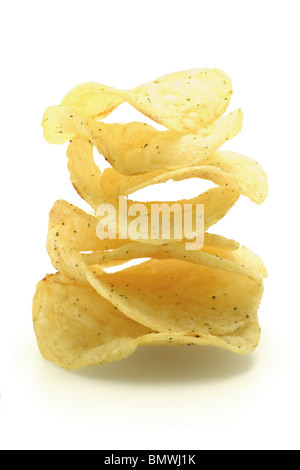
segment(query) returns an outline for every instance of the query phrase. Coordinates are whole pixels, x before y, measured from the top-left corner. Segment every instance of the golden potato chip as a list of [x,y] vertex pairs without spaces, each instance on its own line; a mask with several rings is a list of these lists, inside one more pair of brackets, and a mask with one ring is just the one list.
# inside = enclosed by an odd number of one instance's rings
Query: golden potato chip
[[53,106],[47,109],[44,115],[42,123],[46,140],[51,143],[60,144],[66,142],[76,135],[77,131],[86,135],[85,127],[86,123],[85,119],[103,119],[122,103],[126,100],[133,106],[154,121],[163,125],[169,129],[181,132],[194,132],[209,125],[225,113],[230,101],[232,90],[231,81],[225,73],[216,69],[196,69],[170,74],[131,90],[119,90],[105,85],[92,82],[81,84],[72,89],[63,99],[60,106]]
[[[119,201],[118,197],[123,194],[131,192],[130,187],[130,177],[127,183],[123,183],[123,188],[117,188],[120,190],[119,195],[115,188],[119,179],[115,172],[113,173],[115,180],[110,178],[106,179],[105,174],[110,175],[111,173],[105,171],[103,175],[94,161],[92,146],[87,138],[81,135],[74,137],[68,148],[67,155],[71,181],[76,190],[82,198],[90,204],[92,208],[96,211],[99,206],[105,202],[113,204],[118,212],[119,210]],[[167,202],[152,201],[152,204],[167,204],[171,207],[175,204],[180,204],[182,207],[185,204],[193,204],[195,209],[195,204],[205,204],[205,229],[207,229],[221,219],[236,202],[238,200],[240,193],[228,187],[211,189],[200,196],[191,200],[187,200]],[[141,202],[128,200],[128,210],[132,206]],[[151,203],[144,203],[149,215],[151,211]],[[124,180],[120,174],[121,185]],[[144,187],[147,181],[144,178]],[[111,185],[112,191],[108,190]],[[149,184],[151,184],[151,178]]]
[[119,173],[112,168],[107,168],[102,175],[101,181],[102,191],[108,199],[118,198],[120,196],[127,196],[150,185],[165,183],[170,180],[179,181],[192,178],[198,178],[209,180],[218,185],[229,187],[238,191],[255,202],[260,204],[265,200],[268,194],[268,182],[267,177],[261,166],[253,160],[243,155],[227,151],[218,151],[204,158],[199,166],[183,167],[176,170],[157,170],[145,174],[128,176]]
[[245,247],[240,247],[234,251],[221,250],[220,248],[205,246],[200,250],[192,251],[186,249],[184,244],[180,243],[167,243],[158,246],[145,243],[132,243],[124,246],[117,249],[106,252],[96,252],[85,254],[84,259],[87,265],[94,265],[107,266],[107,263],[117,265],[118,261],[125,262],[134,259],[145,258],[149,258],[161,260],[166,259],[176,259],[217,269],[225,270],[243,275],[255,280],[259,280],[267,277],[267,272],[260,258]]
[[82,117],[71,108],[62,106],[52,106],[45,111],[42,123],[45,138],[49,143],[60,144],[73,139],[75,135],[80,134],[85,135],[94,144],[97,149],[114,168],[121,173],[130,175],[147,173],[159,169],[176,169],[200,164],[203,159],[220,148],[222,144],[231,139],[240,132],[243,121],[243,115],[240,109],[218,119],[207,127],[194,133],[182,134],[175,131],[159,131],[145,123],[111,124],[100,122]]
[[167,128],[181,132],[193,132],[205,127],[224,114],[229,105],[232,93],[232,86],[230,78],[221,70],[205,68],[189,70],[168,74],[150,82],[139,86],[131,90],[119,90],[99,83],[91,82],[81,84],[72,89],[62,100],[61,105],[71,107],[81,115],[90,118],[103,119],[122,103],[126,101],[142,113],[154,121],[163,125]]
[[[97,225],[100,221],[95,217],[87,214],[79,208],[69,204],[65,201],[57,201],[50,213],[47,247],[50,258],[54,267],[65,275],[81,281],[86,277],[85,273],[88,265],[92,264],[91,260],[96,258],[101,260],[102,268],[112,265],[122,264],[126,260],[134,259],[138,252],[138,258],[145,258],[151,250],[162,258],[168,253],[167,257],[184,258],[184,245],[173,248],[170,246],[167,250],[162,241],[156,243],[160,243],[160,247],[156,249],[145,242],[136,244],[141,248],[130,249],[132,241],[126,239],[122,240],[114,239],[100,240],[97,235]],[[217,250],[216,254],[199,254],[194,261],[191,253],[187,254],[187,259],[192,259],[192,262],[201,263],[221,269],[227,269],[236,272],[242,272],[248,276],[247,267],[243,267],[226,262],[226,256],[223,256],[224,260],[219,257]],[[204,243],[207,250],[215,248],[223,255],[224,250],[236,250],[236,242],[215,235],[205,234]],[[112,251],[124,245],[124,252]]]
[[90,132],[90,139],[97,149],[118,172],[128,175],[143,174],[159,169],[176,169],[200,164],[204,158],[217,150],[220,146],[240,132],[243,121],[243,115],[240,109],[220,118],[206,128],[200,130],[195,133],[181,134],[175,131],[158,131],[151,126],[141,123],[115,124],[93,123]]
[[[109,251],[122,246],[128,245],[132,242],[128,239],[122,240],[109,239],[103,240],[97,237],[97,226],[100,220],[92,215],[88,214],[78,207],[68,203],[67,201],[61,200],[55,203],[51,211],[49,221],[49,233],[51,230],[56,237],[60,237],[65,240],[78,252],[104,251]],[[236,250],[240,247],[240,243],[215,234],[206,233],[204,235],[205,241],[204,245],[208,248],[211,247],[231,251]]]
[[[116,259],[125,260],[135,259],[137,255],[142,258],[161,255],[159,259],[177,257],[201,264],[201,254],[198,250],[195,254],[184,249],[184,243],[164,243],[159,246],[151,246],[146,240],[141,243],[135,243],[128,239],[112,239],[102,240],[98,238],[97,233],[98,218],[87,214],[79,208],[62,200],[56,202],[50,213],[49,222],[48,247],[57,255],[58,251],[52,249],[59,245],[67,245],[77,252],[87,253],[84,258],[87,264],[94,264],[90,261],[96,257],[102,260],[100,264],[106,264],[107,260],[111,261]],[[209,259],[213,257],[215,264],[208,264],[216,268],[225,269],[227,265],[232,270],[230,263],[226,264],[226,260],[237,264],[235,272],[239,272],[254,278],[266,278],[266,270],[260,258],[245,247],[240,246],[238,242],[213,234],[205,232],[204,236],[203,257],[203,264],[210,263]],[[56,256],[54,266],[58,269],[58,260]],[[115,250],[122,247],[121,251]]]
[[204,166],[183,168],[175,171],[159,170],[143,175],[133,176],[126,176],[122,175],[111,168],[104,171],[103,175],[94,161],[93,148],[90,141],[82,135],[74,137],[68,148],[67,154],[71,180],[77,192],[96,210],[100,204],[118,199],[119,196],[126,196],[149,185],[162,183],[172,179],[179,181],[184,179],[197,177],[210,180],[227,188],[235,189],[257,203],[263,202],[268,194],[268,181],[265,173],[258,163],[244,156],[226,151],[219,151],[204,159]]
[[[182,214],[186,205],[192,206],[192,221],[191,228],[195,231],[197,215],[197,205],[205,205],[204,220],[204,227],[205,231],[220,220],[231,209],[238,199],[241,194],[237,191],[229,188],[223,187],[212,188],[196,198],[188,200],[172,201],[153,201],[150,203],[144,203],[129,200],[125,202],[126,208],[126,212],[129,216],[126,219],[126,228],[123,227],[122,221],[119,217],[120,209],[120,201],[114,191],[110,193],[101,185],[103,176],[94,161],[92,146],[86,137],[78,135],[73,139],[68,148],[68,167],[70,171],[70,177],[73,185],[77,191],[92,207],[96,212],[102,203],[110,203],[116,211],[112,213],[113,217],[117,216],[118,218],[115,235],[116,238],[130,238],[127,233],[128,227],[136,217],[130,215],[130,211],[138,207],[142,204],[145,211],[145,216],[149,217],[147,220],[146,239],[151,240],[150,230],[153,220],[153,215],[152,211],[153,205],[159,208],[167,208],[170,212],[170,234],[169,239],[176,239],[175,234],[175,213],[172,208],[180,208]],[[181,233],[186,232],[187,238],[191,238],[185,227],[181,227]],[[164,241],[161,230],[160,229],[159,238],[155,243],[159,243],[159,239]],[[102,219],[98,210],[99,220]],[[182,224],[185,222],[182,217]]]
[[[156,237],[153,239],[153,225],[155,225],[155,214],[152,208],[156,203],[143,203],[143,207],[148,216],[145,220],[146,230],[142,238],[131,237],[130,224],[135,222],[135,217],[129,215],[125,223],[119,216],[119,202],[115,202],[111,207],[114,211],[112,217],[117,216],[114,226],[116,231],[107,239],[99,239],[99,227],[104,227],[101,233],[105,231],[106,217],[96,217],[86,214],[80,209],[69,204],[65,201],[57,201],[50,213],[48,244],[48,249],[56,251],[56,245],[61,240],[67,240],[69,246],[78,251],[101,251],[116,248],[133,241],[144,242],[159,245],[180,241],[196,242],[199,234],[202,242],[202,233],[196,233],[195,228],[200,227],[200,231],[207,230],[225,216],[235,203],[239,196],[237,192],[220,187],[209,189],[196,199],[156,204],[158,209],[162,209],[169,214],[167,239],[163,224],[159,224]],[[190,219],[191,225],[186,226],[186,218],[181,216],[178,223],[178,207],[183,212],[187,204],[191,209]],[[203,223],[199,225],[197,221],[198,213],[197,204],[204,205],[205,209]],[[127,206],[127,215],[137,203],[124,201]],[[219,237],[219,243],[230,243],[223,238]],[[59,261],[55,255],[55,267],[58,268]],[[229,250],[233,248],[225,246]],[[207,241],[209,238],[205,235]],[[200,216],[202,217],[202,210]]]
[[[143,289],[146,312],[160,327],[158,332],[130,319],[99,295],[92,287],[70,281],[59,274],[48,276],[38,284],[33,304],[33,324],[40,352],[45,359],[67,369],[71,369],[112,362],[125,358],[134,352],[139,345],[212,345],[232,351],[239,354],[249,354],[257,345],[261,334],[256,313],[262,293],[262,286],[243,277],[241,282],[231,278],[226,282],[221,276],[214,278],[216,271],[197,266],[197,272],[191,273],[190,269],[185,269],[186,262],[180,265],[175,262],[151,262],[142,267],[132,268],[121,274],[109,276],[109,280],[130,292],[130,285],[135,298],[140,297]],[[241,300],[234,291],[237,286],[241,294],[245,293]],[[178,281],[183,282],[182,290],[178,291]],[[187,310],[183,310],[182,303],[187,304]],[[179,319],[174,318],[173,309]],[[149,284],[149,276],[151,280],[152,290]],[[180,275],[182,267],[185,271]],[[172,280],[168,285],[166,280]]]
[[[235,251],[228,251],[210,246],[205,247],[202,251],[192,252],[188,252],[179,244],[173,247],[169,245],[159,250],[155,250],[143,243],[134,245],[128,245],[116,252],[90,254],[80,253],[71,246],[68,237],[69,232],[67,228],[65,233],[57,231],[61,224],[59,217],[55,212],[60,213],[60,203],[57,203],[51,212],[50,217],[48,241],[47,245],[50,258],[54,267],[65,276],[74,281],[92,285],[100,295],[112,303],[125,314],[134,320],[155,329],[157,328],[145,322],[143,305],[122,291],[113,289],[105,282],[104,269],[108,263],[119,264],[130,259],[150,257],[161,259],[172,258],[176,261],[185,263],[192,271],[198,264],[212,268],[217,271],[227,270],[226,279],[233,273],[254,279],[260,284],[265,274],[261,260],[250,252],[245,249],[239,253],[239,249]],[[209,244],[212,245],[212,237]],[[57,226],[53,221],[56,220]]]
[[[140,265],[111,274],[105,273],[99,275],[90,280],[91,285],[99,292],[100,283],[112,286],[111,299],[115,306],[133,319],[159,332],[175,332],[186,333],[197,332],[226,335],[247,324],[255,318],[263,290],[263,282],[259,280],[255,281],[239,274],[227,272],[225,277],[224,272],[204,266],[193,264],[178,260],[152,260]],[[124,308],[128,301],[130,305],[130,313]]]
[[[196,236],[202,230],[206,231],[222,219],[235,204],[239,198],[240,194],[236,191],[222,187],[214,187],[197,197],[189,200],[169,201],[154,201],[150,202],[124,201],[124,208],[127,203],[127,210],[128,216],[125,222],[118,217],[115,234],[116,238],[126,238],[139,240],[139,238],[132,238],[130,234],[130,227],[137,221],[141,226],[141,240],[146,240],[150,243],[159,244],[167,241],[194,240]],[[156,238],[153,234],[152,227],[156,225],[158,212],[162,212],[169,221],[165,227],[163,219],[158,228]],[[203,229],[198,217],[202,218],[202,213],[198,211],[197,206],[204,205],[204,212]],[[190,206],[190,217],[191,221],[190,226],[186,224],[185,214]],[[101,217],[98,211],[99,224],[103,221],[104,225],[109,220],[109,216]],[[111,201],[115,208],[117,216],[120,208],[120,202]],[[113,219],[115,215],[113,211],[112,214]],[[136,231],[133,235],[136,237]]]
[[194,132],[207,126],[224,114],[229,104],[232,93],[232,86],[230,78],[223,72],[217,69],[209,69],[197,69],[178,72],[166,75],[146,84],[139,86],[133,90],[128,91],[122,94],[128,102],[138,110],[154,121],[168,128],[181,132]]

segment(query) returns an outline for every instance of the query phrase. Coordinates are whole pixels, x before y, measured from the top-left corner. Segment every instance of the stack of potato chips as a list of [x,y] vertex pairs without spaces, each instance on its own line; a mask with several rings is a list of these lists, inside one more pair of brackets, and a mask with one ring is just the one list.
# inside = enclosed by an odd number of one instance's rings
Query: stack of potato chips
[[[226,215],[242,194],[260,205],[268,195],[267,177],[259,164],[246,156],[218,149],[242,129],[243,115],[240,109],[224,116],[232,94],[231,79],[218,69],[196,69],[170,74],[131,90],[120,90],[96,83],[83,84],[70,91],[59,105],[46,109],[42,122],[45,138],[49,143],[60,144],[69,142],[67,153],[71,181],[77,192],[91,207],[93,215],[65,201],[57,201],[50,213],[47,249],[57,274],[48,275],[38,284],[33,304],[33,321],[39,348],[45,359],[69,369],[117,361],[131,355],[139,345],[212,345],[241,354],[251,353],[259,343],[260,329],[257,314],[263,294],[263,280],[268,274],[259,256],[237,242],[209,232],[210,228]],[[139,202],[129,199],[130,195],[143,188],[172,180],[181,181],[192,178],[206,179],[214,183],[213,187],[192,200]],[[125,101],[153,121],[165,127],[161,131],[147,123],[110,124],[102,120]],[[166,210],[169,217],[169,232],[154,221],[153,206]],[[112,166],[102,173],[94,160],[94,147]],[[124,263],[147,258],[143,263],[123,268]],[[187,207],[191,221],[188,229],[185,225]],[[201,233],[196,222],[202,217]],[[199,207],[204,207],[203,215],[198,212]],[[110,267],[120,267],[111,273]],[[152,233],[155,226],[156,236]]]

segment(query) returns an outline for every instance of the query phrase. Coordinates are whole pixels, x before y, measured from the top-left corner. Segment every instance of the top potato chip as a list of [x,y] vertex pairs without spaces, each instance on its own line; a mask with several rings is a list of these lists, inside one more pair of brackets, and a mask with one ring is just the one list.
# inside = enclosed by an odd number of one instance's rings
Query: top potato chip
[[131,105],[154,121],[170,129],[180,132],[193,132],[205,127],[224,114],[229,104],[232,93],[232,86],[230,78],[223,72],[217,69],[206,69],[200,69],[190,70],[169,74],[122,94]]
[[231,81],[225,73],[217,69],[196,69],[168,74],[153,81],[137,87],[132,90],[119,90],[102,84],[91,82],[80,84],[67,93],[61,102],[62,106],[73,109],[83,118],[103,119],[121,104],[126,101],[147,117],[169,129],[181,132],[194,132],[207,126],[223,115],[228,107],[232,93]]

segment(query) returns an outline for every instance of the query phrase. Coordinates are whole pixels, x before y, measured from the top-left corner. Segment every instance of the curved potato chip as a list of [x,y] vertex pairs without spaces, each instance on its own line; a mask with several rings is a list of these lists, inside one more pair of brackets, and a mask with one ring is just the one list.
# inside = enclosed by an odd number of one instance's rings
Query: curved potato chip
[[[102,203],[110,203],[114,208],[116,213],[112,213],[112,217],[119,216],[120,208],[120,201],[115,197],[115,193],[112,193],[113,199],[110,198],[110,193],[107,194],[105,188],[103,190],[101,185],[102,175],[94,161],[92,145],[86,137],[78,135],[73,139],[68,148],[68,165],[70,172],[70,177],[73,185],[77,191],[93,208],[96,211]],[[150,230],[152,222],[152,215],[151,210],[154,205],[166,208],[170,211],[170,235],[168,238],[175,239],[175,214],[172,209],[180,206],[182,215],[184,206],[188,204],[192,206],[192,221],[191,228],[196,226],[197,211],[196,208],[197,204],[205,206],[204,221],[204,227],[205,231],[225,216],[227,212],[231,209],[239,198],[240,194],[238,191],[224,187],[212,188],[196,198],[188,200],[172,201],[166,201],[162,202],[158,201],[143,203],[135,201],[126,200],[126,204],[128,213],[143,204],[146,213],[148,218],[146,238],[151,241],[151,235]],[[115,234],[116,238],[128,238],[127,226],[134,220],[134,216],[129,216],[124,228],[120,219],[118,221]],[[164,240],[162,237],[162,230],[160,230],[159,239]],[[183,233],[188,231],[182,226],[181,232]],[[188,233],[186,233],[187,238],[191,238]],[[155,241],[152,241],[159,244],[159,240]]]
[[175,259],[185,261],[194,264],[198,264],[213,268],[241,274],[255,280],[259,280],[267,277],[267,272],[260,258],[245,247],[241,247],[234,251],[228,251],[223,249],[212,247],[205,247],[201,250],[193,251],[186,250],[185,246],[181,243],[168,243],[158,246],[145,243],[133,243],[108,252],[96,252],[85,254],[84,259],[87,265],[96,265],[105,266],[109,263],[119,261],[124,262],[141,258],[149,258],[161,260],[168,259]]
[[243,112],[239,109],[218,119],[206,128],[200,130],[195,133],[181,134],[175,131],[158,131],[151,126],[140,123],[118,124],[91,123],[90,138],[97,149],[118,172],[127,175],[133,175],[147,173],[159,169],[178,169],[185,167],[199,165],[205,157],[216,151],[227,141],[235,137],[241,131],[243,120]]
[[[219,277],[212,292],[207,282],[201,284],[201,279],[206,279],[207,273],[199,273],[201,277],[196,281],[197,288],[189,286],[191,293],[195,291],[196,295],[192,304],[188,301],[189,309],[180,321],[170,321],[167,315],[173,316],[172,307],[180,311],[179,304],[189,296],[188,292],[177,298],[176,304],[172,298],[178,287],[173,283],[163,295],[171,302],[168,308],[161,311],[162,298],[159,284],[155,283],[153,295],[149,298],[149,288],[146,294],[146,308],[155,318],[160,312],[162,317],[158,321],[162,331],[158,332],[130,319],[99,295],[92,287],[70,281],[59,274],[48,276],[38,284],[33,304],[33,324],[39,348],[44,358],[65,368],[69,369],[112,362],[128,357],[140,345],[176,345],[193,344],[201,346],[211,345],[226,349],[239,354],[248,354],[254,350],[260,340],[260,331],[256,311],[261,295],[261,287],[253,287],[255,294],[255,300],[244,302],[247,306],[242,315],[235,310],[235,297],[231,288],[227,289],[227,285]],[[217,296],[213,304],[210,294],[217,292],[227,300],[219,313],[207,314],[212,304],[218,305]],[[143,275],[154,275],[159,280],[163,274],[164,267],[147,263],[146,270]],[[129,282],[140,275],[140,269],[133,268],[127,270]],[[167,266],[167,273],[175,276],[179,266]],[[230,318],[225,312],[230,309]],[[168,330],[163,331],[165,322]],[[118,282],[126,282],[126,276],[122,280]],[[187,318],[191,314],[196,318]],[[191,278],[195,282],[195,275]],[[208,273],[213,275],[213,270]]]
[[[241,195],[238,192],[224,187],[214,187],[197,197],[189,200],[169,201],[155,201],[142,203],[129,200],[123,200],[125,211],[123,214],[120,200],[106,201],[109,205],[110,210],[107,214],[107,205],[95,207],[98,221],[98,225],[96,229],[98,233],[110,231],[109,238],[117,242],[122,242],[122,240],[147,241],[148,243],[159,244],[184,240],[195,241],[197,235],[199,238],[202,234],[202,230],[206,231],[212,226],[222,219],[235,204]],[[198,212],[198,206],[204,206],[204,217],[203,224],[198,222],[198,217],[202,217],[202,211]],[[135,229],[134,236],[130,234],[132,225],[140,225],[140,236]],[[156,232],[153,230],[156,226],[162,212],[163,214],[163,223],[159,223]],[[187,216],[181,215],[187,213],[189,209],[189,213],[190,224],[186,224]],[[104,216],[100,210],[103,207],[106,211]],[[197,233],[198,226],[201,230]],[[128,216],[124,220],[123,215]]]
[[[200,176],[221,183],[222,181],[215,176],[223,172],[223,183],[230,187],[238,187],[242,194],[249,196],[254,201],[259,203],[267,197],[268,191],[268,183],[266,175],[258,164],[247,157],[241,156],[232,152],[218,152],[207,158],[204,167],[191,168],[168,172],[156,172],[145,175],[126,177],[109,168],[102,174],[94,160],[92,146],[86,137],[78,135],[73,139],[68,148],[68,166],[72,183],[79,194],[86,201],[96,210],[99,205],[105,202],[113,202],[117,211],[119,206],[116,202],[118,196],[127,195],[148,185],[160,183],[169,179],[180,180],[184,178]],[[198,199],[199,203],[207,203],[206,210],[215,214],[217,221],[220,214],[222,216],[231,206],[232,196],[235,203],[235,197],[227,188],[224,195],[218,199],[223,190],[211,191],[215,196],[217,205],[211,206],[208,201]],[[207,214],[205,228],[214,225],[215,221],[208,222],[209,218]],[[136,202],[129,202],[129,207],[140,203]],[[150,211],[150,204],[147,204],[147,211]],[[167,203],[171,208],[174,203]],[[193,204],[198,203],[194,199]],[[229,198],[227,203],[225,197]],[[183,201],[187,203],[192,201]]]
[[[111,300],[118,309],[125,302],[130,301],[130,312],[122,310],[127,316],[159,332],[177,332],[184,333],[197,332],[224,335],[230,333],[243,326],[255,318],[260,302],[263,290],[263,280],[253,280],[235,273],[227,272],[225,276],[223,271],[175,259],[173,260],[151,260],[139,265],[113,274],[103,273],[95,277],[90,283],[99,292],[98,287],[100,282],[113,287]],[[131,316],[135,309],[136,317]]]
[[[204,215],[203,228],[205,232],[223,218],[239,199],[240,195],[237,191],[222,187],[214,187],[197,197],[189,200],[140,202],[128,200],[124,200],[124,208],[127,204],[127,210],[128,216],[125,221],[119,217],[120,207],[120,201],[108,201],[115,210],[105,216],[101,217],[98,211],[99,225],[115,227],[115,232],[112,232],[112,237],[123,239],[142,240],[155,244],[184,240],[195,240],[197,227],[202,225],[196,220],[203,215],[198,213],[197,206],[204,205]],[[164,220],[159,224],[157,236],[153,237],[152,227],[157,225],[157,215],[159,212],[163,213],[165,218],[169,222],[164,225]],[[140,238],[132,238],[130,231],[131,224],[135,225],[140,224]],[[189,207],[191,224],[188,226],[184,215],[188,212]],[[117,214],[117,221],[116,225],[113,223]],[[134,237],[138,236],[134,231]],[[196,234],[200,236],[201,232]]]
[[[109,192],[109,186],[111,179],[106,180],[105,174],[112,174],[104,172],[103,175],[94,161],[92,146],[87,138],[81,135],[76,135],[68,147],[67,155],[68,157],[68,166],[70,173],[70,178],[74,187],[81,197],[90,204],[92,208],[96,211],[99,206],[105,202],[113,204],[118,214],[119,210],[119,204],[118,195],[115,190],[115,185],[112,181],[112,186],[113,190]],[[225,187],[221,188],[212,188],[198,197],[190,200],[174,201],[170,202],[164,201],[165,202],[154,201],[151,203],[144,203],[147,213],[151,214],[151,205],[156,204],[160,205],[165,204],[171,207],[179,203],[182,207],[186,204],[193,204],[194,213],[196,204],[205,204],[205,230],[216,223],[221,219],[236,202],[239,197],[239,192]],[[137,201],[128,201],[128,210],[133,206],[141,203]],[[195,219],[195,213],[192,218]],[[129,218],[128,222],[133,220]],[[119,179],[116,175],[115,179]],[[173,218],[175,214],[171,214]],[[118,233],[121,233],[119,228]],[[104,183],[102,183],[104,177]]]
[[229,104],[232,93],[232,84],[230,78],[220,70],[203,68],[177,72],[163,76],[149,83],[139,86],[134,89],[123,93],[126,100],[139,111],[154,121],[178,132],[194,132],[210,124],[224,114]]
[[184,167],[199,165],[203,159],[220,148],[225,142],[235,137],[241,131],[243,120],[243,112],[239,109],[218,119],[206,128],[190,134],[182,134],[175,131],[159,131],[146,123],[109,124],[84,118],[71,108],[62,106],[52,106],[45,111],[42,122],[45,138],[49,143],[60,144],[73,139],[75,135],[82,134],[89,138],[97,149],[112,166],[121,173],[131,175],[147,173],[159,169],[176,169]]
[[[59,200],[54,205],[50,213],[49,222],[49,231],[52,230],[56,237],[68,240],[68,242],[76,251],[81,252],[101,251],[105,252],[132,243],[130,240],[114,240],[112,239],[102,240],[97,237],[97,226],[100,220],[92,215],[88,214],[81,209],[63,200]],[[204,244],[209,250],[209,247],[219,249],[227,250],[231,251],[236,250],[240,247],[239,243],[216,234],[204,233]]]
[[[198,251],[193,257],[192,252],[185,252],[183,243],[164,243],[158,240],[158,248],[146,242],[139,242],[135,244],[130,239],[118,240],[111,239],[100,240],[97,235],[97,227],[99,219],[64,201],[57,201],[50,212],[47,245],[48,253],[54,267],[65,275],[80,280],[84,279],[87,266],[91,264],[93,259],[101,259],[102,269],[119,264],[136,257],[145,258],[152,252],[153,257],[186,259],[188,261],[240,273],[255,278],[259,277],[259,270],[248,271],[246,259],[241,261],[237,258],[231,263],[230,252],[238,249],[238,243],[216,235],[204,233],[204,249],[207,253]],[[123,251],[112,251],[123,246]],[[215,248],[216,253],[208,253]],[[100,261],[94,261],[95,265]],[[135,245],[132,249],[130,244]],[[225,255],[227,249],[229,254]],[[78,254],[83,251],[83,255]],[[66,251],[70,254],[65,255]],[[81,268],[79,273],[80,264]]]
[[[90,283],[102,297],[109,301],[126,315],[134,320],[144,324],[153,329],[157,329],[157,325],[153,324],[151,319],[146,314],[145,306],[142,302],[137,300],[130,290],[126,293],[122,290],[118,289],[112,289],[111,284],[106,282],[107,280],[106,275],[103,270],[105,266],[97,265],[88,266],[88,255],[79,253],[69,244],[69,240],[64,238],[61,233],[57,233],[57,227],[53,222],[53,212],[57,211],[60,212],[60,204],[58,203],[51,212],[50,217],[48,241],[47,245],[50,258],[54,267],[71,280],[87,284]],[[176,258],[165,262],[174,261],[184,264],[180,267],[181,272],[189,269],[192,271],[199,267],[196,263],[208,266],[215,271],[222,273],[222,269],[228,271],[224,279],[233,281],[230,276],[234,270],[234,276],[245,277],[255,277],[256,281],[248,280],[261,285],[262,275],[258,268],[255,273],[255,266],[256,258],[250,255],[245,251],[234,258],[235,251],[216,250],[213,254],[208,251],[213,249],[207,247],[208,252],[206,257],[205,253],[194,254],[193,256],[189,253],[184,254],[184,250],[181,246],[173,248],[169,246],[166,254],[164,250],[158,251],[153,250],[156,257],[160,258],[169,257]],[[126,251],[130,252],[131,259],[135,258],[137,252],[139,257],[151,256],[153,255],[144,244],[140,244],[140,250],[136,246],[131,249],[130,245],[119,251],[119,260],[123,261],[128,259]],[[116,261],[113,254],[107,253],[100,261],[106,262]],[[247,268],[248,257],[250,258],[250,264],[251,272],[247,272]],[[91,263],[99,263],[98,259],[94,259]],[[223,258],[216,254],[222,253]],[[249,293],[250,298],[252,294],[250,288]],[[168,266],[168,264],[161,264],[161,266]],[[259,269],[261,262],[257,263]],[[241,265],[241,260],[244,265]],[[64,234],[67,236],[68,232]],[[98,255],[91,255],[91,257]]]
[[113,199],[122,196],[126,196],[142,189],[150,185],[165,183],[170,180],[179,181],[192,178],[198,178],[209,180],[218,185],[232,188],[237,190],[242,194],[259,204],[263,202],[268,196],[268,182],[266,174],[258,163],[246,156],[232,152],[226,151],[218,151],[204,158],[199,166],[185,167],[175,170],[161,170],[159,169],[149,173],[138,175],[122,175],[112,168],[107,168],[102,175],[101,182],[102,189],[107,198]]
[[150,82],[139,86],[131,90],[119,90],[99,83],[91,82],[80,84],[67,93],[60,104],[72,108],[84,117],[102,119],[107,116],[122,103],[126,101],[142,113],[154,121],[163,125],[167,128],[181,132],[193,132],[205,127],[224,114],[229,105],[232,93],[232,86],[230,78],[221,70],[205,68],[189,70],[168,74]]

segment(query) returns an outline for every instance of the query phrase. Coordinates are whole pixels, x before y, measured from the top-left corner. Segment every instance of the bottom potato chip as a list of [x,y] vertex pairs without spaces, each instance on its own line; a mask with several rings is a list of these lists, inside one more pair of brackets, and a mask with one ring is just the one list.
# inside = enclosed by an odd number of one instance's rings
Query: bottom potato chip
[[225,276],[217,270],[201,266],[192,267],[187,263],[175,260],[170,261],[150,261],[115,274],[101,274],[110,285],[129,290],[133,300],[142,305],[146,316],[153,319],[158,328],[154,330],[129,318],[97,293],[91,286],[72,281],[59,274],[48,276],[38,284],[33,304],[33,322],[39,348],[44,358],[64,368],[71,369],[117,361],[130,356],[140,345],[207,345],[216,346],[240,354],[248,354],[254,350],[260,340],[260,329],[257,316],[257,312],[263,292],[263,284],[229,272]]

